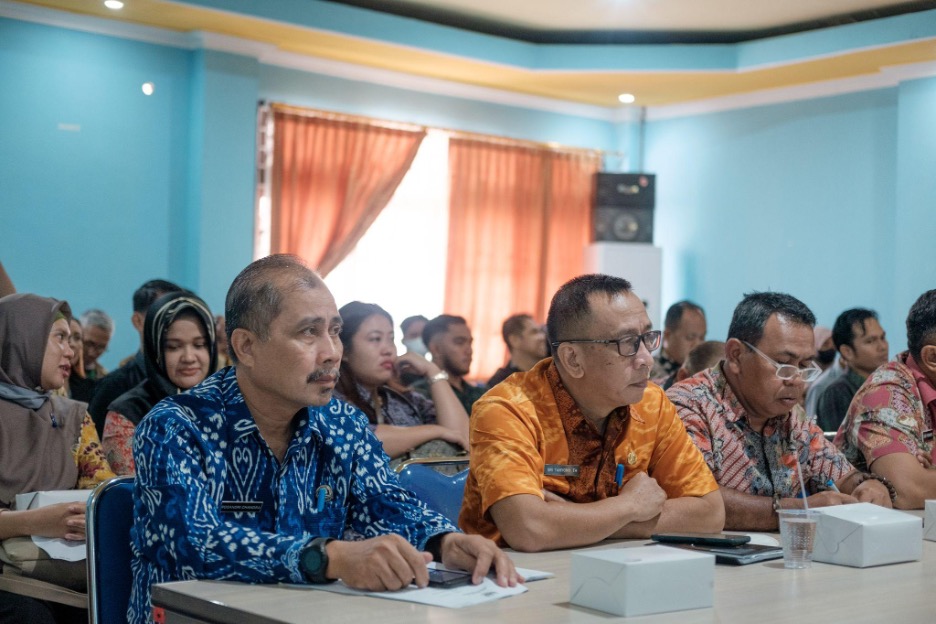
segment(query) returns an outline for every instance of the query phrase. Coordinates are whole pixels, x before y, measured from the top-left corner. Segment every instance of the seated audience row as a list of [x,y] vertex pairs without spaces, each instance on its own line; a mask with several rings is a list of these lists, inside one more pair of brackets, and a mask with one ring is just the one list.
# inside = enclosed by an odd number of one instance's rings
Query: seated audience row
[[[562,285],[549,306],[546,337],[529,315],[515,315],[503,324],[510,359],[488,392],[465,381],[472,358],[472,334],[461,316],[409,317],[402,325],[407,353],[397,356],[391,315],[375,304],[352,302],[339,309],[321,279],[294,256],[273,255],[253,263],[238,274],[227,295],[224,317],[216,319],[198,296],[156,279],[134,293],[134,325],[141,333],[141,352],[95,387],[91,406],[108,399],[103,455],[91,417],[80,404],[48,392],[64,385],[72,369],[99,373],[95,360],[83,366],[77,343],[89,329],[73,319],[67,304],[27,294],[0,298],[0,408],[12,416],[0,421],[0,538],[36,534],[83,539],[84,506],[62,505],[57,513],[8,511],[13,493],[89,486],[117,472],[137,475],[130,622],[148,621],[151,583],[188,578],[323,583],[339,578],[352,587],[384,591],[426,582],[425,562],[434,559],[472,572],[476,583],[493,563],[501,586],[522,581],[497,544],[528,551],[588,545],[610,537],[644,537],[664,531],[776,530],[779,509],[866,502],[915,509],[936,495],[934,424],[936,413],[936,290],[921,295],[907,318],[909,350],[887,364],[887,341],[874,312],[855,308],[840,315],[831,334],[845,372],[817,397],[821,412],[856,392],[833,445],[802,405],[807,385],[821,374],[815,318],[807,306],[787,293],[746,294],[732,315],[726,342],[704,342],[706,317],[700,307],[685,300],[669,308],[663,331],[653,330],[644,305],[626,280],[604,275],[583,275]],[[459,524],[467,536],[400,487],[389,466],[408,455],[456,454],[470,450],[470,466]],[[0,620],[62,617],[39,601],[0,593]],[[217,366],[218,327],[223,327],[232,367]],[[229,492],[252,506],[231,514]],[[51,449],[48,455],[27,456],[35,446]],[[106,399],[138,374],[136,384]],[[650,382],[655,370],[668,390]]]

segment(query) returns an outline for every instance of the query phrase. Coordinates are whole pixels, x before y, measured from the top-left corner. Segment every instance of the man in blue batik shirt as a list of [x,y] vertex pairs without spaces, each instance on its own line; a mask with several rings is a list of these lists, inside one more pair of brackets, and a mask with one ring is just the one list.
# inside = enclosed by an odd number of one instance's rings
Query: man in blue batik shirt
[[[338,336],[342,324],[334,300],[322,280],[296,257],[276,254],[250,264],[234,281],[226,297],[226,325],[234,367],[223,369],[188,392],[165,399],[142,421],[135,432],[134,451],[137,472],[134,490],[135,522],[132,533],[133,585],[128,618],[133,623],[151,620],[150,593],[151,584],[184,579],[220,579],[254,583],[301,582],[325,583],[339,578],[352,587],[374,591],[399,589],[413,583],[423,588],[429,582],[426,564],[434,558],[448,566],[472,571],[477,584],[493,565],[500,586],[514,585],[520,580],[509,558],[488,539],[463,534],[443,516],[430,510],[397,483],[380,444],[357,409],[332,397],[343,349]],[[344,540],[345,532],[362,539]]]

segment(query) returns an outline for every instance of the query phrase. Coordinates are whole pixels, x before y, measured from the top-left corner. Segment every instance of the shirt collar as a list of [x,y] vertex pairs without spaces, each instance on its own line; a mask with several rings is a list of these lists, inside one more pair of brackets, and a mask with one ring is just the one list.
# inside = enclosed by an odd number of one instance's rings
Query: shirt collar
[[925,405],[932,407],[936,398],[936,388],[918,365],[912,355],[907,353],[906,364],[910,370],[920,392],[921,398]]
[[[221,389],[227,417],[228,428],[230,432],[230,439],[237,440],[253,434],[259,435],[259,429],[246,403],[236,378],[236,367],[231,367],[222,373]],[[321,411],[327,409],[327,407],[308,407],[300,417],[290,448],[295,442],[296,438],[300,438],[304,444],[310,441],[313,433],[321,437],[318,427],[322,415]],[[330,402],[338,400],[333,397]]]
[[[562,382],[554,361],[546,369],[546,377],[555,398],[560,417],[567,431],[573,431],[584,423],[595,430],[594,424],[587,420],[579,407]],[[615,418],[626,419],[630,413],[629,406],[622,406],[612,411],[608,418]]]
[[723,361],[708,370],[708,374],[711,376],[714,395],[725,409],[725,417],[728,422],[736,422],[742,419],[747,420],[745,409],[728,381],[723,369],[725,362]]

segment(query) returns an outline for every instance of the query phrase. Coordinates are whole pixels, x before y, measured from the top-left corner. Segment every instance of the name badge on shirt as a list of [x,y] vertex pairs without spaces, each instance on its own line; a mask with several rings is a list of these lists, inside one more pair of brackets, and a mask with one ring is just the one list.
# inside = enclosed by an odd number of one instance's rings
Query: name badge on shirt
[[544,476],[557,476],[572,477],[576,478],[580,476],[580,465],[569,465],[547,464],[544,468]]
[[262,507],[262,501],[221,501],[220,511],[223,513],[236,513],[240,512],[255,513],[259,512]]
[[922,437],[923,441],[933,441],[934,437],[934,432],[931,428],[930,430],[926,430],[922,432]]

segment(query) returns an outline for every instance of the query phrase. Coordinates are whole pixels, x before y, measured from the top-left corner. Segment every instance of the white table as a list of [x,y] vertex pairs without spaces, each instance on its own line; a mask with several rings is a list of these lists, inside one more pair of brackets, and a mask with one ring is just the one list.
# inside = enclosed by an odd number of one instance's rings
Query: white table
[[[369,597],[346,596],[325,592],[216,581],[186,581],[156,585],[153,590],[153,604],[165,610],[166,624],[198,622],[236,623],[304,623],[308,622],[393,624],[402,623],[451,624],[486,622],[508,622],[512,624],[601,623],[624,619],[569,604],[570,550],[545,553],[510,553],[518,567],[555,572],[555,578],[529,583],[527,593],[467,609],[448,609]],[[784,570],[781,560],[743,566],[716,565],[714,608],[669,613],[630,619],[654,624],[675,623],[763,624],[796,622],[900,624],[936,622],[936,542],[924,541],[922,561],[863,569],[817,563],[809,570]],[[646,540],[607,542],[589,549],[620,548],[645,544]]]

